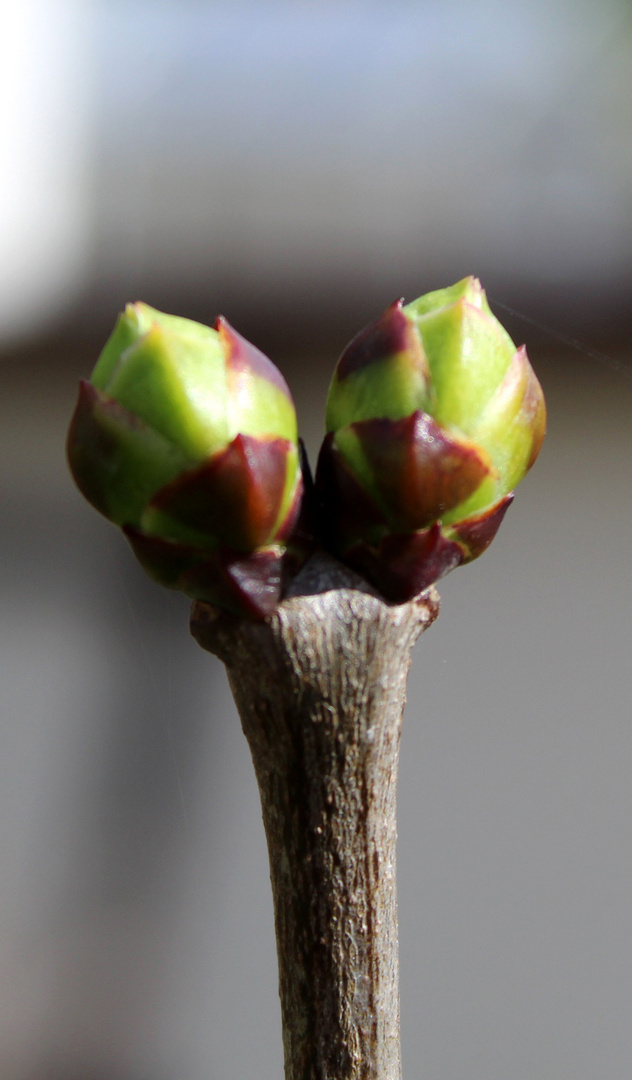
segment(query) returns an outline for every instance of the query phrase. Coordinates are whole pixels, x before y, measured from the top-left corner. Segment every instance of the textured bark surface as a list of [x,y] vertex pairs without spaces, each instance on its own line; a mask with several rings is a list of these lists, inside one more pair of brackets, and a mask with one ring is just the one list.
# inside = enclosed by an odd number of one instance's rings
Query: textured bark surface
[[199,643],[224,661],[256,769],[269,852],[278,950],[286,1080],[396,1080],[400,1079],[398,960],[395,866],[396,846],[396,780],[401,721],[411,649],[419,634],[438,616],[439,602],[434,588],[404,605],[388,605],[361,579],[325,555],[316,555],[307,563],[280,608],[262,624],[218,614],[204,604],[193,605],[192,631]]

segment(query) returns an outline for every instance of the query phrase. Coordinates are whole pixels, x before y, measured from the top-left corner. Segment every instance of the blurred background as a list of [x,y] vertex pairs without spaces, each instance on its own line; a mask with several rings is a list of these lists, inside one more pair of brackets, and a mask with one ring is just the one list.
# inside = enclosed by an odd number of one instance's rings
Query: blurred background
[[488,555],[442,582],[443,614],[415,651],[401,749],[399,872],[404,1075],[432,1080],[629,1080],[632,1070],[632,664],[631,500],[632,10],[627,0],[530,0],[312,0],[8,0],[0,6],[0,517],[0,1075],[16,1080],[280,1080],[282,1059],[272,914],[264,839],[252,766],[220,663],[199,650],[187,633],[188,602],[146,581],[123,540],[73,489],[64,462],[64,440],[79,377],[88,375],[119,308],[131,298],[210,323],[220,311],[284,369],[313,461],[318,450],[327,385],[336,357],[352,334],[400,294],[409,299],[475,272],[517,343],[526,341],[549,402],[549,434],[542,454]]

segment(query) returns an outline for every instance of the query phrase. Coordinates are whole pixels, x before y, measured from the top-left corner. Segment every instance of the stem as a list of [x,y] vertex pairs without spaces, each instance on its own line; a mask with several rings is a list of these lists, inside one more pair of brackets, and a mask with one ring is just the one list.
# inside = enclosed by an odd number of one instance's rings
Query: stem
[[275,614],[259,624],[219,613],[203,603],[193,605],[192,632],[201,645],[224,660],[256,771],[269,850],[278,953],[286,1080],[400,1080],[400,1052],[396,886],[396,782],[400,732],[411,649],[419,634],[438,616],[439,602],[434,588],[404,605],[388,605],[366,582],[321,552],[308,561]]

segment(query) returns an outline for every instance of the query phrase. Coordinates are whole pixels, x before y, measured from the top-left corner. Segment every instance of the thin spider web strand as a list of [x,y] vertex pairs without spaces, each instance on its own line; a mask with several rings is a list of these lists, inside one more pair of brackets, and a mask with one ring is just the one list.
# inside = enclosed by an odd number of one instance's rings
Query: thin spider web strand
[[609,355],[588,347],[581,342],[536,320],[498,300],[494,299],[493,304],[551,337],[553,339],[571,348],[604,367],[608,368],[628,380],[632,382],[632,368],[624,361],[619,360]]

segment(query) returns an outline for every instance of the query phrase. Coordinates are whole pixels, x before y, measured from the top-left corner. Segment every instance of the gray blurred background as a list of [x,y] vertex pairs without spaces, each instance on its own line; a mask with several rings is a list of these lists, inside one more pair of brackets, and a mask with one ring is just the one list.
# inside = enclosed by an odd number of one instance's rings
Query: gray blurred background
[[10,1080],[281,1080],[282,1054],[267,862],[254,775],[221,665],[187,635],[188,603],[145,580],[122,538],[73,491],[62,448],[79,376],[88,374],[120,307],[131,298],[209,322],[220,311],[281,366],[292,387],[312,460],[318,451],[327,385],[336,357],[350,336],[399,294],[411,298],[475,272],[518,344],[525,340],[549,400],[549,436],[489,554],[442,582],[443,613],[416,650],[402,740],[399,869],[404,1073],[411,1080],[628,1080],[632,1074],[632,592],[631,573],[632,10],[628,2],[396,0],[392,1],[31,0],[0,5],[0,473],[2,480],[0,547],[0,1076]]

